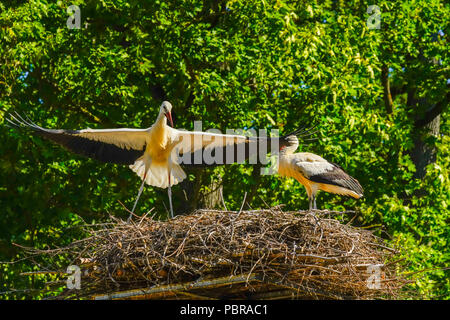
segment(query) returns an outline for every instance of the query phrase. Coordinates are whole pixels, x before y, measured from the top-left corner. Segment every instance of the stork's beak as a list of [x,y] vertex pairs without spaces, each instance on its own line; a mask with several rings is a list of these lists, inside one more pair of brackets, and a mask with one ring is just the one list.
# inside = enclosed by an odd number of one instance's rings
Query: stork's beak
[[167,112],[166,114],[165,112],[165,115],[168,120],[171,127],[173,128],[173,122],[171,114],[171,112]]

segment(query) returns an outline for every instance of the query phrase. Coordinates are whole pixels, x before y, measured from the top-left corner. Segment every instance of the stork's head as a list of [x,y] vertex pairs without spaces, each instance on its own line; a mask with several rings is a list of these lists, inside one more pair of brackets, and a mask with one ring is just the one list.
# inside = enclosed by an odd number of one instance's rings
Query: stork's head
[[167,119],[171,127],[173,127],[173,122],[171,113],[172,107],[171,103],[167,101],[165,101],[161,104],[160,111],[160,115],[164,115]]
[[280,141],[280,152],[288,154],[290,154],[294,153],[297,149],[299,145],[299,142],[297,136],[293,135],[291,135],[284,138],[283,141]]

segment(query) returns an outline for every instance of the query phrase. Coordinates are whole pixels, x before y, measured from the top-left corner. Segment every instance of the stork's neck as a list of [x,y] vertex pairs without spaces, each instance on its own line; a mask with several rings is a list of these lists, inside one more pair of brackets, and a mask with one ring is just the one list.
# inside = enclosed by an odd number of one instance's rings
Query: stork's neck
[[161,151],[162,150],[166,149],[168,141],[169,127],[167,124],[167,120],[164,114],[165,113],[160,113],[157,119],[151,128],[151,141],[153,141],[153,145],[156,151],[156,149]]
[[283,148],[279,152],[281,156],[284,156],[292,154],[295,152],[298,146],[287,146]]
[[167,119],[164,113],[162,112],[160,112],[156,121],[155,125],[157,126],[164,127],[164,128],[167,127]]

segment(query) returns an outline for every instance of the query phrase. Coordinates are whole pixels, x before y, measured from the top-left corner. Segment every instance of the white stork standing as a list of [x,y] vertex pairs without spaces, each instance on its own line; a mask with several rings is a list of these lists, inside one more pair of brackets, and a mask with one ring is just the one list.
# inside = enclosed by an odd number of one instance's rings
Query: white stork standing
[[[89,129],[79,130],[49,129],[38,126],[29,119],[25,119],[16,113],[6,120],[12,125],[29,129],[34,133],[57,143],[73,152],[104,162],[128,165],[143,180],[132,210],[134,211],[145,184],[168,189],[171,217],[173,213],[171,194],[171,186],[179,183],[187,177],[180,164],[191,165],[215,165],[210,162],[206,163],[201,155],[204,151],[210,154],[224,155],[222,164],[238,162],[239,158],[236,152],[231,158],[226,155],[230,147],[235,151],[243,146],[244,154],[240,159],[248,159],[252,154],[259,153],[259,144],[255,143],[255,148],[250,147],[252,142],[258,142],[265,139],[269,148],[266,152],[270,152],[271,139],[279,139],[278,144],[283,146],[287,143],[285,139],[288,135],[277,138],[256,138],[239,135],[227,135],[196,131],[187,131],[174,129],[171,114],[172,107],[171,103],[164,101],[161,106],[156,122],[150,127],[145,129],[131,129],[127,128],[113,129]],[[194,163],[190,161],[200,158],[200,162]],[[298,134],[300,130],[298,130],[290,134]],[[169,120],[170,126],[166,125]]]
[[311,153],[294,153],[297,149],[299,145],[297,137],[293,135],[285,138],[288,143],[280,146],[279,164],[278,171],[279,175],[287,177],[293,177],[304,186],[307,192],[309,200],[309,210],[317,209],[316,202],[316,195],[319,190],[342,195],[350,196],[357,199],[363,197],[363,189],[359,182],[348,174],[337,164],[331,163],[319,156]]

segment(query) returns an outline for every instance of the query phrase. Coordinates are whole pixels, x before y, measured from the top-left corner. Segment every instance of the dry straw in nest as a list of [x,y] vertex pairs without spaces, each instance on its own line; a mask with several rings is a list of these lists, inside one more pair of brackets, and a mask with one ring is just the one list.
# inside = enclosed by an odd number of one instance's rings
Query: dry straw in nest
[[[81,290],[66,290],[62,297],[90,297],[135,289],[164,288],[159,290],[148,290],[145,298],[184,297],[235,298],[268,298],[350,299],[397,298],[404,282],[396,273],[395,250],[386,246],[383,241],[369,231],[343,224],[326,214],[318,212],[314,214],[306,211],[284,212],[278,208],[236,212],[230,211],[200,210],[190,215],[178,216],[168,221],[156,221],[149,217],[136,218],[129,223],[114,218],[112,223],[85,227],[90,235],[86,238],[73,243],[68,247],[45,252],[52,255],[68,254],[82,270]],[[200,295],[194,284],[210,279],[235,279],[240,278],[241,286],[236,286],[224,281],[210,281],[208,286],[203,288]],[[160,292],[152,296],[151,292]],[[177,287],[172,285],[186,284]]]

